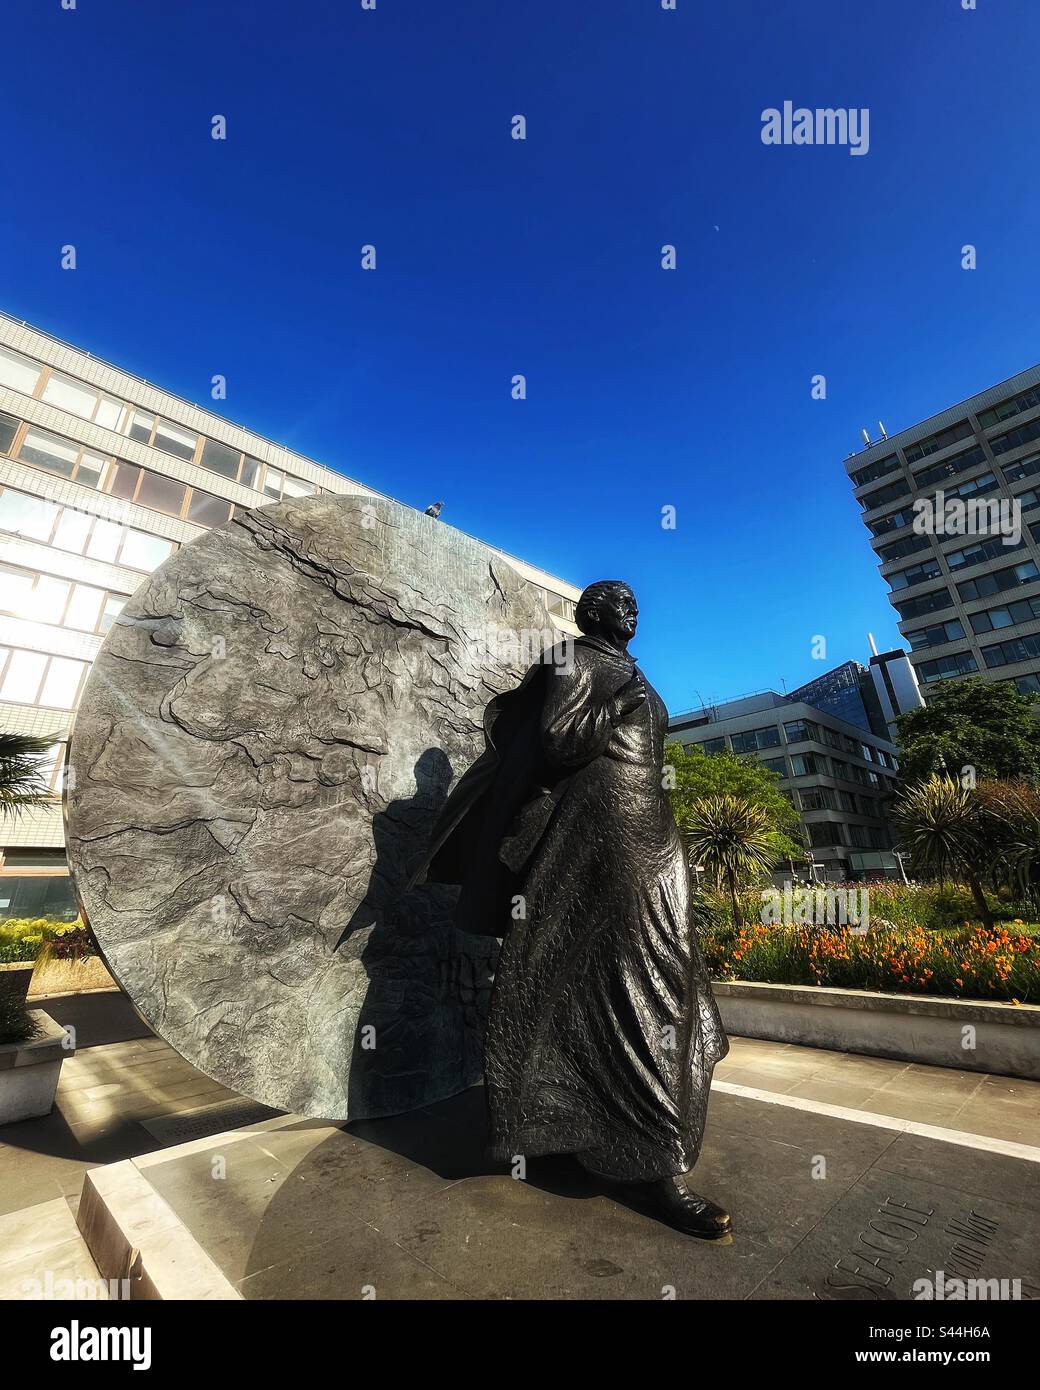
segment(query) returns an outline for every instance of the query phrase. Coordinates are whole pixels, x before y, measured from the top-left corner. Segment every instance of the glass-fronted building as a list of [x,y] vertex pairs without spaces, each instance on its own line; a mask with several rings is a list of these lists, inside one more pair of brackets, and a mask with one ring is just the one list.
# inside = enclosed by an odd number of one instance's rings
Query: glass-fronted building
[[[45,772],[53,800],[38,810],[0,820],[0,917],[73,913],[65,859],[60,796],[65,743],[88,669],[116,615],[140,582],[180,546],[231,518],[236,510],[323,492],[379,497],[372,489],[14,319],[0,314],[0,730],[45,736],[53,741]],[[548,625],[571,633],[578,588],[489,546],[543,592]]]
[[786,872],[826,881],[852,881],[877,876],[895,877],[898,871],[886,809],[895,791],[899,751],[886,734],[889,712],[876,698],[874,670],[850,661],[788,695],[769,690],[676,714],[669,719],[669,739],[700,747],[708,755],[724,751],[753,756],[780,777],[780,786],[798,812],[804,830],[808,862],[789,865]]

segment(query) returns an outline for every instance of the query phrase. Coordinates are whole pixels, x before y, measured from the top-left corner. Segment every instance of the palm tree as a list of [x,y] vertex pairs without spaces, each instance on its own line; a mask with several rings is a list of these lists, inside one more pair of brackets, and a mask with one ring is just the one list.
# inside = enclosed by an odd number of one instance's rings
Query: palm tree
[[1035,905],[1040,894],[1040,787],[1021,781],[982,780],[977,784],[976,794],[987,820],[990,853],[995,862],[995,871],[1001,872],[1010,887],[1033,901]]
[[986,860],[987,817],[983,804],[974,792],[950,777],[935,774],[906,790],[892,807],[892,818],[903,835],[915,866],[932,870],[942,879],[952,870],[962,873],[972,893],[980,919],[985,927],[992,928],[993,920],[979,877],[980,867]]
[[26,809],[40,804],[49,798],[50,794],[42,775],[42,759],[54,745],[54,738],[0,732],[0,816],[7,814],[16,816]]
[[703,864],[714,879],[717,890],[725,885],[731,898],[734,926],[741,926],[737,887],[739,880],[764,873],[771,869],[776,858],[773,833],[768,815],[761,807],[746,799],[730,794],[708,796],[695,804],[683,815],[681,825],[691,861]]

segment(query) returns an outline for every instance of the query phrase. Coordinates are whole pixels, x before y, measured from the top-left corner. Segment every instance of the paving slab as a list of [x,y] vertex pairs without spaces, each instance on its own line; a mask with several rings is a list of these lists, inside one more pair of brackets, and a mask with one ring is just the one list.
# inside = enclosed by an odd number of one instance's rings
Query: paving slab
[[[805,1109],[796,1099],[770,1103],[714,1092],[697,1179],[699,1187],[733,1211],[733,1237],[715,1244],[693,1240],[656,1221],[638,1196],[597,1182],[569,1158],[533,1160],[520,1181],[483,1157],[483,1093],[476,1087],[461,1096],[401,1117],[339,1128],[289,1117],[142,1157],[135,1167],[241,1298],[465,1298],[578,1300],[911,1298],[916,1280],[962,1269],[975,1277],[1018,1280],[1022,1298],[1040,1294],[1040,1163]],[[147,1232],[138,1238],[147,1269]]]

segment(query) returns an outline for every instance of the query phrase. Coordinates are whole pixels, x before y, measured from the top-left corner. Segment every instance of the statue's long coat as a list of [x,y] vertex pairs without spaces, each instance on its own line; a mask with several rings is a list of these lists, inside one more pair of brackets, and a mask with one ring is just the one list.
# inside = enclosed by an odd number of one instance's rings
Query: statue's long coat
[[619,1180],[649,1180],[690,1170],[699,1154],[712,1068],[729,1049],[696,938],[697,921],[685,859],[661,775],[667,712],[648,682],[646,703],[614,723],[611,699],[635,672],[635,662],[595,637],[583,637],[532,669],[517,689],[490,702],[485,717],[487,750],[455,787],[433,832],[428,877],[462,885],[455,923],[463,929],[504,937],[493,993],[486,1042],[485,1070],[494,1157],[573,1152],[590,1170]]

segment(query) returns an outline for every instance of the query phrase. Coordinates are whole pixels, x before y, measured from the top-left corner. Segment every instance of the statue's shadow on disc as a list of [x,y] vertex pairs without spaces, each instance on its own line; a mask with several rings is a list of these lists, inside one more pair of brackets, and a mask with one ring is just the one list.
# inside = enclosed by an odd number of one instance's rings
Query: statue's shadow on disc
[[373,816],[371,833],[375,855],[364,896],[340,936],[336,951],[356,957],[366,975],[365,996],[356,1015],[348,1080],[348,1115],[357,1119],[402,1115],[458,1093],[481,1079],[483,1038],[498,942],[465,935],[452,926],[458,890],[448,885],[424,884],[404,892],[409,876],[421,858],[452,783],[452,765],[444,750],[433,746],[422,753],[414,766],[415,792],[411,797],[397,799]]

